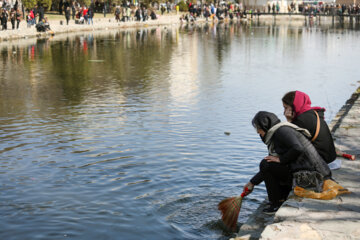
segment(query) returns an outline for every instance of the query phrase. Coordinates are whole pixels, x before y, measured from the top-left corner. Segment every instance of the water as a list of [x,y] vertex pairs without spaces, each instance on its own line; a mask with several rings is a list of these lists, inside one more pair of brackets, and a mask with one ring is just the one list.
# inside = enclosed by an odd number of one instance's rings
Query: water
[[[360,79],[357,62],[360,32],[355,28],[341,28],[329,26],[306,26],[302,24],[239,24],[160,27],[151,29],[118,31],[61,36],[50,39],[21,41],[1,44],[0,73],[0,239],[227,239],[230,235],[221,224],[217,204],[223,198],[240,194],[243,186],[257,171],[259,162],[266,154],[266,148],[251,125],[251,119],[258,110],[273,111],[283,120],[281,98],[287,91],[299,89],[309,94],[314,104],[327,108],[326,121],[330,121],[356,88]],[[238,222],[243,223],[266,196],[265,185],[260,185],[244,202]]]

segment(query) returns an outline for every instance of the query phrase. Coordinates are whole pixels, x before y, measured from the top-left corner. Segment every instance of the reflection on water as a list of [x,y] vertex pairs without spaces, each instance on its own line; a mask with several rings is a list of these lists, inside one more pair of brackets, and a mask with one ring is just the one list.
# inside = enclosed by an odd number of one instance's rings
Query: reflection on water
[[[0,76],[0,220],[2,224],[1,239],[56,239],[66,237],[81,239],[137,239],[141,237],[159,239],[213,239],[226,238],[230,235],[223,230],[216,207],[221,198],[241,193],[241,188],[257,170],[258,163],[267,151],[251,126],[251,119],[258,110],[272,111],[282,117],[281,98],[286,91],[297,89],[307,92],[311,96],[313,103],[327,108],[326,119],[331,120],[359,82],[355,58],[360,49],[358,42],[359,32],[355,25],[347,28],[328,25],[280,24],[248,23],[238,23],[191,25],[59,36],[54,38],[1,43]],[[260,185],[244,202],[238,222],[244,222],[266,195],[264,186]],[[224,135],[224,131],[232,132],[230,136]]]

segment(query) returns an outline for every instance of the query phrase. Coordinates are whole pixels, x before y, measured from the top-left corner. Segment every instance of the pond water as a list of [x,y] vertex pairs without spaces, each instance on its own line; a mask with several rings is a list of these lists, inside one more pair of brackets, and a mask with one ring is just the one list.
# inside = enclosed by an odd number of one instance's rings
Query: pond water
[[[189,25],[62,36],[52,38],[0,44],[0,239],[226,239],[232,235],[223,228],[217,208],[218,202],[226,197],[240,194],[243,186],[257,171],[259,162],[266,154],[266,148],[251,125],[251,118],[260,110],[273,111],[283,120],[281,98],[287,91],[301,90],[309,94],[314,104],[327,108],[326,121],[330,121],[356,88],[360,79],[357,60],[360,50],[358,28],[345,28],[327,25],[241,23],[210,25]],[[267,195],[263,183],[244,201],[239,219],[241,225]]]

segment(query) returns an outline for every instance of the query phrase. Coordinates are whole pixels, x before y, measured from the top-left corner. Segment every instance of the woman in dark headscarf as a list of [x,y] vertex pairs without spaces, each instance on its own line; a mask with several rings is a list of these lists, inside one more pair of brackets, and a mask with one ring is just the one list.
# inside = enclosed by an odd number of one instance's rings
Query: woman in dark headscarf
[[292,180],[293,174],[300,171],[315,172],[319,173],[325,179],[331,178],[331,172],[328,166],[323,160],[309,140],[306,138],[311,136],[308,131],[288,122],[281,122],[275,114],[269,112],[261,111],[255,115],[252,121],[253,126],[255,127],[263,142],[267,145],[269,154],[260,162],[260,171],[245,185],[251,192],[255,185],[260,184],[263,180],[265,183],[270,204],[268,208],[264,209],[264,213],[271,214],[275,213],[287,197],[292,188]]

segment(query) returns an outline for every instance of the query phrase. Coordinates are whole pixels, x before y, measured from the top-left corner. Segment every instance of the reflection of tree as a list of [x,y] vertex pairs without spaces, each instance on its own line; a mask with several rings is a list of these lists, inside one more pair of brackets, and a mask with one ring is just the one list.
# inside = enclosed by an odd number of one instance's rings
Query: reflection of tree
[[230,51],[230,46],[231,42],[230,31],[228,31],[228,24],[220,23],[215,26],[216,28],[217,36],[216,34],[216,39],[217,47],[213,50],[217,51],[217,55],[219,66],[221,66],[223,59],[223,54],[228,55]]
[[6,46],[1,49],[0,54],[1,55],[0,62],[0,116],[3,114],[9,114],[16,113],[23,110],[23,106],[27,104],[27,100],[22,98],[21,97],[28,87],[26,75],[26,71],[20,69],[24,69],[24,63],[23,59],[25,50],[22,47],[22,49],[15,45],[11,46]]
[[48,69],[52,74],[48,77],[52,77],[60,86],[62,88],[65,99],[76,102],[81,100],[82,90],[86,87],[86,83],[89,76],[90,70],[87,64],[87,56],[83,54],[82,49],[84,42],[78,36],[74,39],[67,39],[64,41],[55,43],[51,47],[52,62]]
[[152,79],[151,72],[154,70],[166,65],[169,61],[171,53],[171,41],[172,37],[165,33],[159,38],[155,35],[150,33],[154,30],[143,29],[134,31],[123,31],[113,34],[96,38],[85,36],[79,36],[74,39],[69,39],[56,43],[51,46],[52,63],[49,70],[52,74],[55,81],[58,81],[63,91],[65,98],[75,103],[82,100],[88,88],[96,87],[99,91],[105,91],[109,84],[115,84],[121,88],[136,88],[142,91],[146,89]]

